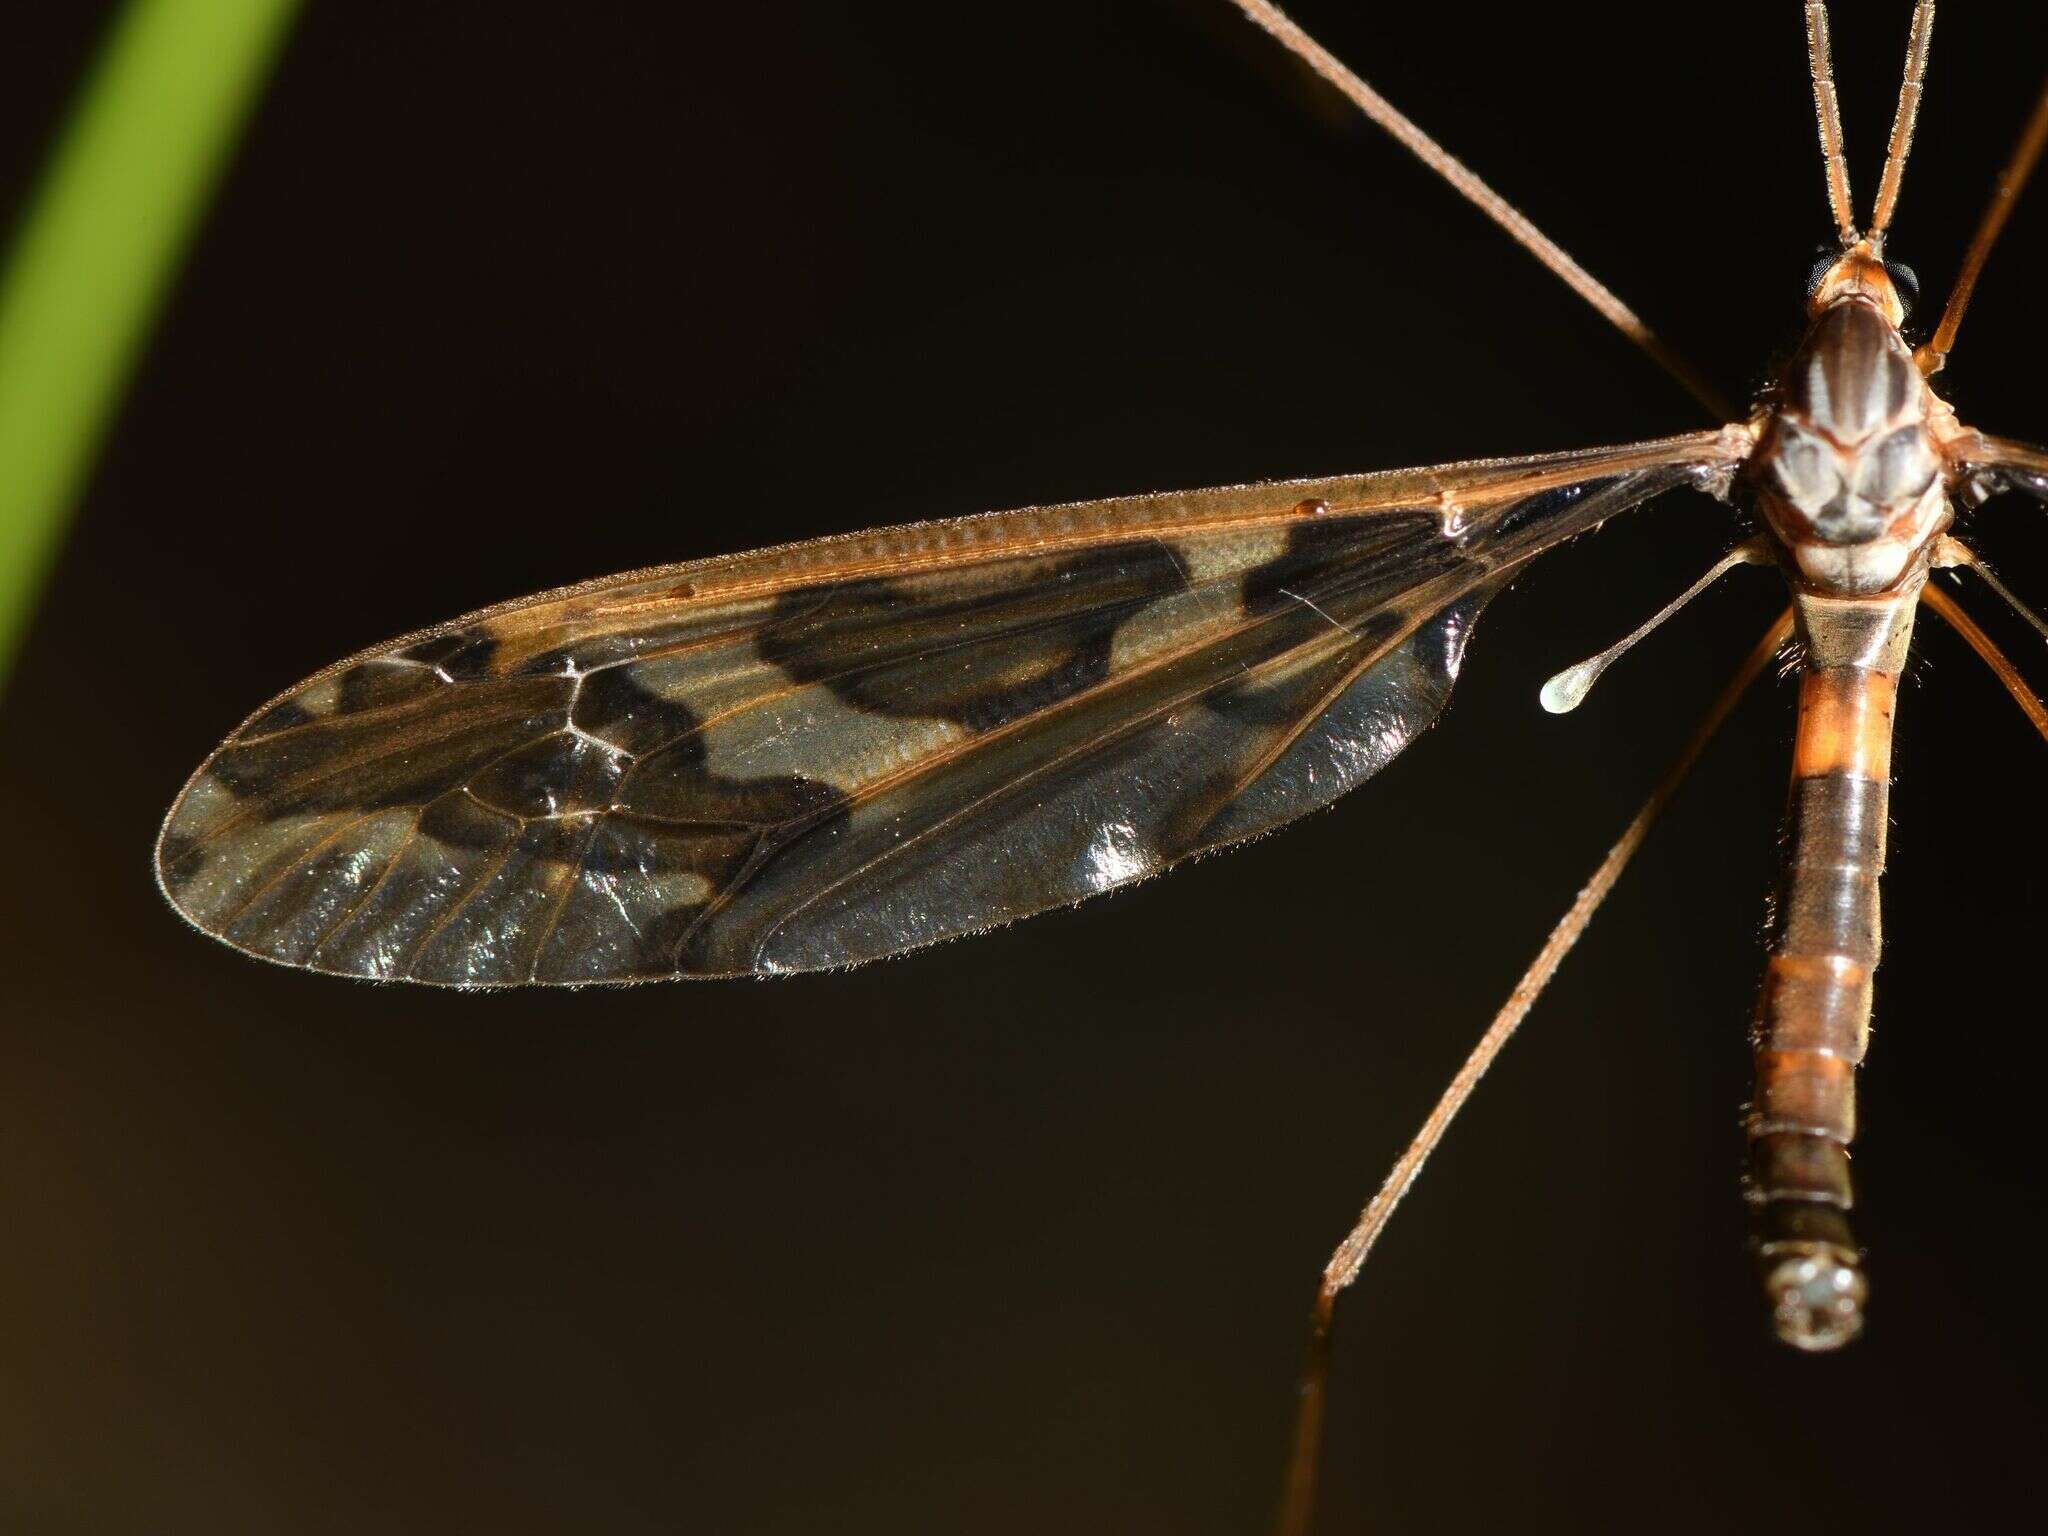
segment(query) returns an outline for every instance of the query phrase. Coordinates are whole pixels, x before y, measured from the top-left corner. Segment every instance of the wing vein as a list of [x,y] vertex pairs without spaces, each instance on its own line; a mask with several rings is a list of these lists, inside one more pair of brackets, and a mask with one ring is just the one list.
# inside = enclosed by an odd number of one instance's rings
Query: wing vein
[[[1213,681],[1208,681],[1155,705],[1150,709],[1121,719],[1020,776],[971,799],[928,826],[892,844],[794,904],[769,927],[756,947],[757,956],[768,941],[788,923],[846,884],[864,876],[973,811],[1070,762],[1197,699],[1214,687]],[[1362,671],[1376,663],[1409,637],[1446,604],[1434,607],[1363,659],[1356,670]],[[1254,677],[1279,664],[1298,662],[1304,648],[1296,646],[1246,669],[1245,675]]]

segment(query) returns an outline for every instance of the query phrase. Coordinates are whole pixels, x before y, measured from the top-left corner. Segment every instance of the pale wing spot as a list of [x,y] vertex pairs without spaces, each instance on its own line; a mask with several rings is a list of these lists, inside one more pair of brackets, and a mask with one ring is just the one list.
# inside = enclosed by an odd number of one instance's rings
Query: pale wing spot
[[953,722],[932,717],[908,718],[871,713],[841,701],[827,686],[795,687],[784,696],[722,719],[708,718],[700,733],[710,773],[730,780],[787,777],[826,783],[846,793],[937,755],[967,739],[970,733]]
[[1229,579],[1277,559],[1287,552],[1292,530],[1286,526],[1260,529],[1247,529],[1228,536],[1186,541],[1164,541],[1177,558],[1192,586]]
[[641,877],[661,908],[671,908],[693,906],[708,902],[714,894],[714,887],[710,879],[700,872],[684,870],[666,874],[646,874]]
[[340,701],[341,677],[337,674],[303,688],[291,696],[291,702],[311,716],[331,716],[337,711]]
[[194,867],[178,888],[177,903],[197,920],[210,924],[232,915],[263,883],[276,877],[278,860],[296,848],[311,844],[358,812],[305,812],[245,823],[231,849],[220,855],[202,851],[190,856]]
[[1187,593],[1175,595],[1147,604],[1117,626],[1111,641],[1109,668],[1111,676],[1126,672],[1167,651],[1188,646],[1190,637],[1206,630],[1219,631],[1242,621],[1241,595],[1237,581],[1214,582]]
[[342,926],[382,876],[413,830],[413,813],[402,807],[352,816],[336,812],[320,819],[328,827],[322,838],[297,852],[288,864],[265,883],[242,894],[247,904],[225,928],[231,937],[257,951],[300,964],[316,953],[321,942]]
[[189,835],[203,838],[209,829],[237,813],[239,803],[231,790],[211,771],[202,771],[192,781],[177,809],[176,819],[182,831],[190,828]]

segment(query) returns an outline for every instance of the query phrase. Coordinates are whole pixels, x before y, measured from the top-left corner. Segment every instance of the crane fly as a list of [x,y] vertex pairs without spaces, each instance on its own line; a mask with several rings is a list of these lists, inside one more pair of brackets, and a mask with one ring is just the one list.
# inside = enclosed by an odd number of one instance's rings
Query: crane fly
[[1266,0],[1235,3],[1564,280],[1714,412],[1712,428],[1627,446],[1040,507],[835,537],[605,578],[485,609],[342,660],[259,709],[198,768],[167,816],[155,855],[162,890],[187,921],[252,956],[334,975],[473,988],[775,975],[848,966],[962,936],[1129,884],[1327,805],[1380,770],[1442,712],[1481,611],[1542,552],[1685,486],[1754,513],[1754,528],[1690,588],[1614,647],[1550,680],[1545,706],[1572,709],[1608,663],[1735,565],[1774,566],[1788,583],[1789,607],[1743,662],[1670,772],[1600,865],[1323,1272],[1285,1523],[1306,1523],[1331,1311],[1430,1153],[1548,980],[1733,702],[1795,638],[1800,691],[1785,845],[1753,1027],[1756,1087],[1746,1122],[1755,1255],[1774,1332],[1803,1351],[1836,1349],[1863,1328],[1867,1283],[1850,1222],[1854,1086],[1871,1016],[1895,693],[1922,600],[1955,627],[2048,736],[2048,710],[1930,572],[1966,568],[2048,634],[1952,532],[1956,517],[2003,490],[2048,500],[2048,452],[1966,428],[1935,388],[1982,264],[2048,136],[2048,89],[2019,139],[1938,323],[1916,351],[1903,337],[1916,284],[1885,250],[1916,123],[1935,6],[1916,4],[1892,131],[1869,221],[1857,223],[1821,1],[1805,5],[1806,43],[1835,242],[1807,280],[1807,329],[1783,372],[1746,413],[1735,411],[1592,275]]

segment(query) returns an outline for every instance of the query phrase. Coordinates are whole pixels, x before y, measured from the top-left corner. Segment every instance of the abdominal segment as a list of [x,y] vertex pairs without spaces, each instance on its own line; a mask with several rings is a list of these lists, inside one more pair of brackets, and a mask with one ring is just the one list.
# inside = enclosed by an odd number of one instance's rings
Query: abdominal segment
[[1883,641],[1850,658],[1832,654],[1827,636],[1815,637],[1813,604],[1802,604],[1810,659],[1802,680],[1783,869],[1770,914],[1769,955],[1754,1024],[1756,1086],[1746,1128],[1751,1148],[1749,1196],[1756,1209],[1756,1248],[1775,1328],[1783,1341],[1808,1351],[1836,1348],[1861,1330],[1866,1283],[1848,1215],[1854,1200],[1847,1152],[1855,1132],[1854,1074],[1866,1051],[1881,938],[1878,888],[1885,857],[1890,753],[1897,677],[1918,591],[1868,601],[1882,625],[1861,626]]

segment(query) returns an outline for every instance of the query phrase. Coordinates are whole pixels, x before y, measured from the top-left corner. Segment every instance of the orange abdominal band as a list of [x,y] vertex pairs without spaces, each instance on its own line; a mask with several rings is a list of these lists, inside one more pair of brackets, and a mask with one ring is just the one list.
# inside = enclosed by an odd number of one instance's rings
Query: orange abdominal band
[[1892,674],[1852,667],[1826,669],[1808,673],[1802,684],[1794,759],[1794,777],[1806,778],[1837,774],[1872,781],[1888,781],[1896,682]]

